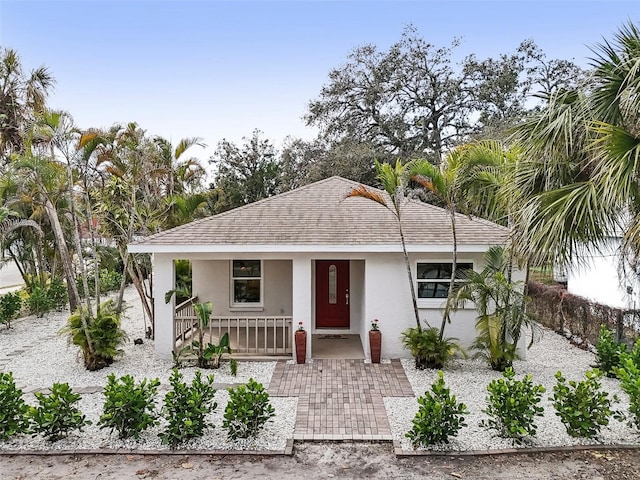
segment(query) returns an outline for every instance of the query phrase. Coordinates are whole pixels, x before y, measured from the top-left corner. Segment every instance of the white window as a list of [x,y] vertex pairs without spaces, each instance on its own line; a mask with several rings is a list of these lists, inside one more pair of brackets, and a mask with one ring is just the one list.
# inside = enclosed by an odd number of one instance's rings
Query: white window
[[231,288],[232,306],[258,306],[262,305],[262,260],[232,260],[232,283]]
[[[452,262],[417,262],[417,282],[418,298],[422,299],[447,298],[451,280]],[[473,269],[473,263],[457,263],[456,272],[456,282],[461,281],[462,271]]]

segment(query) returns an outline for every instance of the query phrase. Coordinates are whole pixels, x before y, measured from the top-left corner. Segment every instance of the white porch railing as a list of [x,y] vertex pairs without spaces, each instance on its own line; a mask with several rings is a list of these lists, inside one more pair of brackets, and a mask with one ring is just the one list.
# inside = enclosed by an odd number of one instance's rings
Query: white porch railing
[[197,328],[198,320],[194,306],[198,301],[198,297],[195,296],[176,306],[174,317],[176,342],[184,343],[187,338],[191,336],[194,328]]
[[[234,355],[263,356],[291,355],[293,351],[292,340],[293,336],[292,325],[292,317],[288,316],[212,316],[203,332],[204,342],[217,344],[219,340],[225,333],[229,334],[230,344]],[[198,299],[191,299],[178,306],[174,317],[176,337],[176,352],[198,336],[199,323],[193,305]]]

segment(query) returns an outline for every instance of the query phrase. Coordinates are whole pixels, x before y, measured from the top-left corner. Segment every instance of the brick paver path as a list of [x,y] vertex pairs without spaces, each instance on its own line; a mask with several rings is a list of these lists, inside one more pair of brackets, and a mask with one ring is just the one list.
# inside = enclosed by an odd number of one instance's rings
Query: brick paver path
[[399,360],[394,360],[389,364],[366,364],[361,360],[316,359],[313,363],[299,365],[289,364],[281,360],[276,366],[269,387],[269,393],[274,396],[296,396],[299,400],[294,435],[294,439],[303,440],[392,440],[391,431],[384,406],[383,397],[414,396],[413,392]]

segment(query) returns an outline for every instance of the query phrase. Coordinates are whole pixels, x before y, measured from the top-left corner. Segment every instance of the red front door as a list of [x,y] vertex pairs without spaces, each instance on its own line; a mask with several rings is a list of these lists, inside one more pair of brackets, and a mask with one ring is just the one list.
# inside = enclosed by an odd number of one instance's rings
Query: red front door
[[350,328],[349,288],[349,260],[316,260],[316,328]]

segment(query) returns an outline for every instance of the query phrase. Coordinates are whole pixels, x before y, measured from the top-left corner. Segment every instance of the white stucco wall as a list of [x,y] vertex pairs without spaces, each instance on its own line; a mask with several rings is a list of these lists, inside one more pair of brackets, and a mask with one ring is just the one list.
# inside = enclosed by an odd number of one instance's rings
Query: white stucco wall
[[[377,317],[383,335],[382,356],[386,358],[410,358],[410,353],[402,346],[401,334],[405,329],[416,325],[404,259],[400,254],[378,254],[367,257],[365,273],[366,318],[365,322],[367,332],[370,321]],[[465,346],[469,346],[475,338],[475,323],[476,313],[474,308],[464,308],[452,314],[452,322],[445,327],[445,336],[457,338]],[[433,327],[440,328],[443,315],[444,299],[418,299],[419,316],[422,322],[426,321]],[[416,269],[416,261],[432,262],[446,262],[451,260],[450,254],[442,253],[432,253],[428,254],[413,254],[409,256],[415,287]],[[481,268],[482,255],[466,255],[460,255],[459,262],[473,262],[476,269]]]
[[[383,335],[382,354],[384,358],[411,357],[402,345],[401,334],[406,328],[416,326],[403,256],[399,253],[290,253],[276,253],[244,252],[241,256],[232,254],[233,258],[264,259],[264,307],[261,311],[249,310],[246,314],[261,315],[285,315],[293,317],[294,331],[300,320],[309,333],[333,333],[333,330],[315,330],[315,260],[325,259],[350,260],[350,288],[351,326],[348,332],[341,330],[334,332],[360,334],[365,355],[369,357],[368,333],[371,321],[377,317]],[[163,304],[164,293],[172,288],[173,264],[171,258],[187,258],[193,261],[193,289],[202,302],[212,300],[214,315],[235,315],[243,312],[230,308],[230,254],[215,254],[195,253],[188,255],[154,254],[156,306],[156,353],[160,356],[171,357],[173,329],[171,313],[173,308]],[[463,345],[469,346],[475,337],[475,308],[466,308],[454,313],[451,324],[446,326],[446,336],[458,338]],[[439,328],[441,324],[444,299],[423,299],[418,302],[420,318]],[[447,262],[451,260],[451,253],[442,252],[409,255],[415,285],[416,261]],[[458,262],[473,262],[475,270],[482,268],[482,253],[460,253]],[[311,335],[308,335],[307,355],[311,357]],[[514,279],[524,279],[524,272],[515,272]]]
[[201,302],[211,301],[213,305],[213,315],[227,316],[244,312],[256,315],[275,316],[292,316],[292,262],[288,260],[263,260],[263,307],[246,309],[231,306],[230,260],[193,260],[192,265],[192,280],[193,292]]
[[[567,272],[567,289],[571,293],[608,306],[619,308],[639,308],[640,286],[637,277],[630,272],[620,279],[619,272],[619,258],[618,251],[620,244],[620,238],[609,238],[602,246],[599,252],[583,252],[580,256],[581,261],[570,267]],[[627,286],[632,287],[632,294],[627,294]]]

